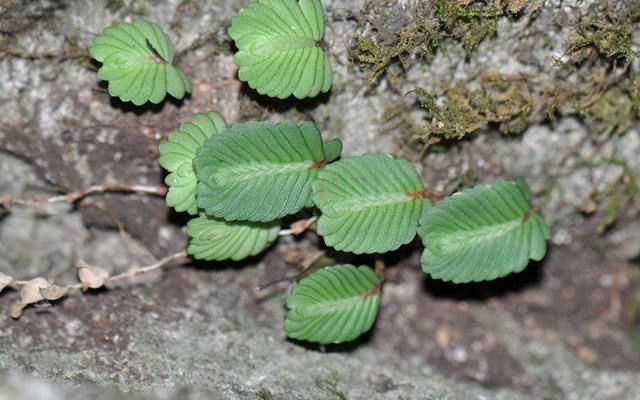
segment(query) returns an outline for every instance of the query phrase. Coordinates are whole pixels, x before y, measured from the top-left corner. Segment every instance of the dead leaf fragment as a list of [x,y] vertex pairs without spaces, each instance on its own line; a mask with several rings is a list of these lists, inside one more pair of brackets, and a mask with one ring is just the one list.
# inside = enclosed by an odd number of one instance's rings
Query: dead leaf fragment
[[441,349],[445,349],[449,347],[451,340],[451,329],[446,324],[442,326],[438,327],[435,334],[436,342]]
[[515,14],[516,14],[521,11],[524,7],[527,1],[523,0],[509,0],[508,3],[507,8],[510,13]]
[[25,304],[19,303],[15,303],[11,305],[10,310],[10,314],[12,318],[16,319],[20,318],[22,314],[24,309],[27,305]]
[[109,273],[105,270],[99,267],[91,266],[82,261],[77,264],[78,269],[78,277],[82,285],[82,290],[85,291],[89,289],[95,289],[103,287],[107,283],[109,279]]
[[298,235],[304,232],[308,229],[316,222],[316,218],[314,217],[315,218],[311,218],[303,220],[297,221],[291,224],[291,233],[294,235]]
[[45,299],[40,293],[40,289],[48,288],[52,283],[41,277],[37,277],[27,282],[20,290],[21,303],[25,305],[36,303],[41,301]]
[[8,286],[13,282],[13,278],[5,274],[1,273],[0,274],[0,292],[1,292]]
[[57,300],[67,295],[71,289],[68,287],[63,287],[56,285],[52,284],[52,285],[46,288],[41,288],[40,293],[45,299],[50,301]]
[[583,361],[588,364],[591,364],[595,362],[597,358],[597,354],[591,349],[587,347],[583,346],[580,346],[577,353],[579,358]]
[[20,290],[20,302],[12,304],[10,310],[11,316],[16,319],[20,318],[24,310],[29,304],[33,304],[45,300],[45,296],[40,292],[52,286],[54,286],[53,281],[49,281],[41,277],[37,277],[26,282]]

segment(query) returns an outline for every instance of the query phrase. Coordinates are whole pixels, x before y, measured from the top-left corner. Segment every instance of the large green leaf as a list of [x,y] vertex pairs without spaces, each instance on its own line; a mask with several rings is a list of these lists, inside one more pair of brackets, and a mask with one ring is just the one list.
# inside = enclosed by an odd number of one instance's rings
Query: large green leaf
[[542,259],[546,252],[546,242],[550,234],[549,230],[542,217],[532,209],[529,190],[525,180],[519,179],[515,181],[501,181],[487,185],[481,185],[450,197],[427,210],[423,216],[419,232],[425,247],[422,257],[422,269],[434,278],[457,283],[490,280],[523,270],[531,259],[536,260]]
[[288,310],[284,328],[290,338],[326,344],[345,342],[354,339],[371,328],[375,320],[378,311],[380,299],[380,279],[370,267],[364,266],[356,267],[352,265],[344,264],[322,269],[301,280],[292,290],[286,301]]
[[262,94],[283,99],[293,94],[297,98],[315,97],[321,92],[326,92],[330,89],[332,81],[332,72],[328,57],[320,45],[324,32],[324,14],[320,0],[257,0],[241,9],[239,15],[232,19],[229,35],[233,38],[238,49],[233,61],[239,66],[239,79],[248,82],[249,86]]
[[314,188],[313,201],[322,212],[317,225],[317,231],[324,239],[326,244],[338,250],[356,253],[383,253],[396,249],[403,244],[410,242],[415,236],[423,207],[430,205],[420,177],[411,163],[403,159],[394,159],[382,154],[368,154],[362,156],[345,158],[328,166],[319,172]]
[[150,101],[156,104],[162,101],[168,93],[179,100],[192,91],[192,84],[185,76],[172,65],[174,54],[173,46],[169,38],[157,24],[143,19],[137,19],[130,23],[121,22],[105,29],[102,34],[94,38],[90,50],[91,56],[103,64],[98,71],[98,78],[109,81],[108,89],[111,96],[117,96],[123,101],[130,101],[137,106]]
[[195,258],[209,261],[214,260],[220,261],[228,259],[239,260],[258,254],[265,249],[278,238],[280,227],[279,221],[266,223],[252,222],[226,221],[213,217],[202,215],[200,217],[190,220],[187,225],[186,233],[191,238],[187,251]]
[[224,119],[218,114],[213,112],[195,114],[192,121],[181,124],[179,129],[170,133],[168,141],[161,144],[159,148],[160,154],[159,164],[170,173],[164,181],[170,187],[166,199],[167,206],[173,207],[179,212],[185,211],[192,215],[197,214],[196,197],[196,190],[197,180],[193,166],[193,162],[197,149],[204,144],[207,139],[222,132],[225,128]]
[[260,221],[267,222],[297,212],[308,204],[311,195],[312,185],[318,170],[325,165],[322,139],[318,128],[313,124],[308,122],[298,126],[287,120],[275,125],[264,122],[252,122],[236,125],[228,129],[221,135],[209,139],[198,152],[194,162],[198,178],[197,203],[207,214],[228,220]]

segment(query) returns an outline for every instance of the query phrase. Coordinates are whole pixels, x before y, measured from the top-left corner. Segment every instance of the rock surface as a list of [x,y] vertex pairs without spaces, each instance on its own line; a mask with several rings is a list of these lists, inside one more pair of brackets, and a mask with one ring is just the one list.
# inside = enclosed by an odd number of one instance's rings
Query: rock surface
[[[592,217],[581,213],[596,188],[606,188],[628,169],[640,177],[640,125],[637,120],[627,132],[602,143],[589,141],[590,127],[575,117],[563,117],[551,124],[532,125],[520,136],[503,136],[491,128],[440,153],[430,153],[418,165],[426,183],[439,191],[457,184],[464,187],[467,176],[480,181],[524,175],[544,205],[542,211],[554,231],[549,257],[521,273],[489,284],[447,285],[425,278],[419,269],[419,247],[410,245],[385,257],[389,265],[380,314],[374,331],[352,345],[320,348],[286,340],[282,331],[284,286],[258,292],[258,286],[288,274],[288,255],[310,252],[319,245],[311,232],[299,241],[284,237],[267,255],[241,263],[175,265],[164,274],[150,274],[97,293],[75,294],[62,301],[28,308],[20,320],[13,320],[7,313],[17,294],[7,290],[0,294],[0,399],[147,399],[638,399],[640,361],[632,339],[638,335],[634,295],[639,278],[632,260],[640,254],[639,196],[628,200],[614,228],[599,235],[601,212]],[[237,81],[226,27],[244,1],[21,1],[7,1],[0,8],[0,197],[30,198],[74,191],[103,182],[161,185],[163,175],[157,163],[157,145],[182,121],[199,111],[218,110],[231,123],[249,119],[314,119],[327,137],[342,137],[347,154],[381,151],[419,159],[416,150],[404,145],[403,130],[390,128],[381,115],[402,98],[385,80],[370,92],[348,54],[355,34],[362,31],[365,1],[323,1],[327,12],[327,42],[336,76],[331,94],[298,105],[290,101],[273,103]],[[10,213],[0,214],[0,271],[22,280],[41,275],[65,283],[76,283],[74,265],[79,258],[115,273],[150,262],[148,250],[158,258],[184,248],[183,216],[168,212],[162,199],[139,195],[109,194],[91,196],[72,207],[64,204],[39,208],[13,206]],[[138,109],[108,97],[84,51],[105,25],[138,15],[158,22],[175,40],[179,65],[195,83],[191,98]],[[481,42],[478,49],[467,58],[459,45],[452,44],[427,64],[414,63],[407,72],[403,90],[471,77],[485,70],[554,74],[551,56],[565,52],[570,25],[590,2],[548,0],[532,22],[501,18],[497,35]],[[410,15],[413,1],[393,1],[393,8]],[[524,32],[528,39],[525,59],[518,40]],[[602,162],[613,158],[626,160],[624,165]],[[636,75],[640,68],[637,57],[631,67]],[[633,49],[639,51],[637,28]]]

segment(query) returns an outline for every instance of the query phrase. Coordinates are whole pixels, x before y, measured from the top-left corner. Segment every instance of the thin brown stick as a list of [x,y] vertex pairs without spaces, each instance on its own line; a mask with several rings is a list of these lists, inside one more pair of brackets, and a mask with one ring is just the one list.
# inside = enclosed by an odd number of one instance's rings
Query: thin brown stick
[[375,256],[375,263],[374,265],[375,269],[375,273],[379,276],[380,280],[374,287],[370,289],[366,295],[366,297],[377,295],[379,294],[385,281],[385,265],[384,260],[379,256]]
[[71,50],[66,52],[62,51],[40,52],[41,53],[24,51],[24,50],[16,48],[9,48],[2,51],[0,55],[0,59],[4,58],[8,56],[29,60],[50,59],[54,59],[62,61],[77,59],[89,59],[90,57],[89,53],[84,51],[75,51]]
[[280,230],[279,235],[282,236],[294,235],[298,235],[304,232],[310,228],[317,220],[316,216],[310,218],[297,221],[291,224],[290,229],[284,229]]
[[412,200],[425,199],[435,202],[440,201],[445,195],[439,192],[431,191],[426,189],[416,192],[408,192],[404,194]]
[[379,278],[383,281],[385,277],[385,265],[384,261],[380,256],[376,256],[374,265],[375,267],[375,271]]
[[144,274],[163,267],[175,260],[189,257],[186,251],[181,251],[165,257],[159,260],[155,263],[145,266],[136,268],[129,271],[112,276],[109,279],[109,281],[118,281],[127,279]]
[[[126,280],[164,267],[173,261],[179,259],[187,258],[188,256],[187,251],[181,251],[165,257],[152,264],[135,268],[125,272],[115,275],[109,277],[107,282]],[[12,282],[12,286],[23,286],[29,284],[30,280],[17,280]],[[84,288],[81,283],[65,286],[63,287],[72,290],[76,290]]]
[[93,194],[109,192],[134,193],[154,195],[157,196],[165,196],[167,192],[166,186],[153,186],[133,184],[111,183],[105,183],[98,185],[94,185],[80,191],[70,193],[63,195],[59,195],[46,198],[36,199],[14,199],[10,197],[0,198],[0,204],[9,209],[12,205],[29,206],[42,206],[50,204],[63,202],[74,203],[81,199]]

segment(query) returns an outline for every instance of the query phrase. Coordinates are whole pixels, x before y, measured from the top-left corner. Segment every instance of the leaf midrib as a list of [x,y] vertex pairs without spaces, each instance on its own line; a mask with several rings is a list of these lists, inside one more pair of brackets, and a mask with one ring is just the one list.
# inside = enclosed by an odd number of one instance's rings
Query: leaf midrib
[[449,252],[457,251],[462,248],[468,248],[473,247],[481,243],[485,243],[490,242],[501,236],[507,235],[524,225],[523,218],[519,218],[508,221],[502,223],[483,226],[470,230],[460,230],[454,233],[449,234],[440,239],[440,244],[443,248],[447,248]]
[[170,65],[168,62],[163,59],[160,59],[149,50],[147,48],[147,54],[135,54],[127,53],[126,55],[131,61],[131,62],[139,65],[148,64],[159,65],[163,64]]
[[407,202],[416,201],[404,192],[387,192],[385,193],[377,193],[366,195],[360,195],[337,201],[328,201],[325,206],[329,212],[337,213],[346,212],[354,213],[362,211],[369,208],[375,208]]
[[283,48],[283,52],[284,51],[301,48],[313,47],[317,47],[317,40],[306,36],[290,36],[279,35],[275,36],[265,36],[264,39],[274,39],[280,44],[286,43],[289,44],[294,43],[295,46]]
[[[346,298],[342,298],[334,301],[314,304],[307,304],[295,308],[302,307],[304,308],[303,314],[307,316],[314,316],[320,314],[325,315],[323,314],[335,313],[335,309],[339,309],[343,310],[349,308],[358,303],[364,302],[368,299],[367,294],[370,289],[362,293],[358,293]],[[376,296],[369,296],[372,298]]]
[[311,38],[302,36],[263,36],[252,45],[246,47],[250,52],[258,56],[271,56],[279,53],[291,51],[301,50],[309,48],[317,47],[317,41]]
[[233,183],[284,174],[309,170],[314,162],[313,160],[288,163],[264,162],[256,162],[240,164],[232,166],[218,168],[212,175],[212,180],[221,184],[230,181]]

